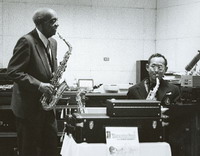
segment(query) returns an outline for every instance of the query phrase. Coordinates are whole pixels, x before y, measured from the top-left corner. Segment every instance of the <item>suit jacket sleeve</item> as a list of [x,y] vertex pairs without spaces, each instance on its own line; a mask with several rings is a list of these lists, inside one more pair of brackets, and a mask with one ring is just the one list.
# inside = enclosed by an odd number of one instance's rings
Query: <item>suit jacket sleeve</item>
[[23,37],[21,38],[20,38],[16,45],[14,49],[13,55],[8,65],[8,76],[10,77],[17,83],[22,87],[30,91],[34,91],[38,90],[39,84],[40,86],[40,81],[35,78],[28,73],[28,67],[30,62],[31,52],[31,47],[29,42]]
[[179,101],[180,95],[180,90],[178,86],[175,86],[173,94],[173,100],[175,103],[178,99]]
[[146,99],[147,95],[147,93],[144,87],[143,82],[139,83],[141,84],[136,84],[136,85],[129,88],[127,95],[128,99]]
[[137,99],[138,95],[138,94],[132,86],[131,88],[129,88],[127,95],[128,99]]

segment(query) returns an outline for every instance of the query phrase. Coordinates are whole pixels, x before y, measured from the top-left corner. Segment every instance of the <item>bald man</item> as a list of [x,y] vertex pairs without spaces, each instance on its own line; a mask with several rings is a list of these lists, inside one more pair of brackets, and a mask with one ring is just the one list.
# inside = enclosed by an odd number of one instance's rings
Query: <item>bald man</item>
[[[22,37],[18,40],[15,47],[13,51],[13,55],[8,65],[8,75],[12,78],[14,82],[11,106],[13,112],[16,117],[16,124],[19,150],[20,156],[56,156],[58,152],[57,151],[57,124],[53,110],[49,111],[43,111],[40,100],[42,94],[48,95],[50,96],[53,90],[53,86],[49,83],[52,77],[52,73],[56,70],[57,66],[57,42],[52,37],[56,32],[58,25],[58,19],[57,15],[55,11],[49,8],[42,8],[35,11],[33,17],[33,21],[35,24],[35,29],[30,32]],[[49,45],[50,49],[47,49]]]

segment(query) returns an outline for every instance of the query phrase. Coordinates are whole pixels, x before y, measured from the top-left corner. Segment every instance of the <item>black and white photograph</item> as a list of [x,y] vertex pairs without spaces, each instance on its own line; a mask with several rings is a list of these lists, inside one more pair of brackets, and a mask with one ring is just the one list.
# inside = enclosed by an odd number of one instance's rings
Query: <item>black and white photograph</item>
[[[119,156],[200,156],[200,14],[200,0],[0,0],[0,156],[109,156],[118,150]],[[112,146],[106,141],[108,136],[107,127],[124,135],[119,138],[127,143],[113,141],[114,147],[122,146],[125,150],[110,148],[110,154],[107,148]],[[138,135],[138,144],[131,143],[128,136],[133,133]],[[115,138],[111,132],[108,137]],[[126,133],[125,128],[131,130]],[[130,131],[137,129],[137,132]]]

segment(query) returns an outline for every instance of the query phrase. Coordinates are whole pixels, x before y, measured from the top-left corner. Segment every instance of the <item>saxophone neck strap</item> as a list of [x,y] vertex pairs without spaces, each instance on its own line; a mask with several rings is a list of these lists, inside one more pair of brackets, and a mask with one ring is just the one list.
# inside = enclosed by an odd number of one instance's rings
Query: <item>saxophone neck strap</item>
[[155,87],[156,83],[149,82],[151,81],[148,79],[147,78],[144,82],[145,90],[146,88],[147,93]]

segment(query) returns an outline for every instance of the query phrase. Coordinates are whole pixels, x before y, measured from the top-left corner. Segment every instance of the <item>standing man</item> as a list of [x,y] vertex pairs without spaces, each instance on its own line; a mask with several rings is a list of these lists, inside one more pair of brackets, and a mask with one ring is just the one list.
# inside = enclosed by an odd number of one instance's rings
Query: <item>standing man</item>
[[12,78],[14,82],[11,106],[13,112],[16,117],[16,122],[18,141],[19,150],[20,156],[56,156],[58,152],[57,151],[57,124],[53,110],[49,111],[44,111],[41,104],[40,99],[43,93],[47,96],[52,95],[53,87],[50,83],[53,73],[57,67],[57,42],[52,37],[56,32],[58,25],[57,21],[58,19],[57,15],[55,11],[49,8],[42,8],[35,11],[33,17],[33,21],[35,24],[36,28],[30,32],[19,39],[14,49],[12,57],[8,65],[8,75]]
[[[149,77],[145,79],[139,83],[129,88],[127,95],[129,99],[147,99],[147,97],[150,91],[155,90],[155,87],[159,89],[156,89],[154,100],[162,101],[163,102],[167,104],[170,104],[167,102],[173,102],[177,100],[179,98],[180,92],[178,87],[174,85],[169,83],[165,80],[163,80],[163,77],[168,68],[167,66],[167,62],[166,58],[162,55],[158,53],[151,55],[148,60],[148,64],[146,66],[146,70],[148,71]],[[166,97],[168,97],[168,101],[164,101],[166,100]]]

